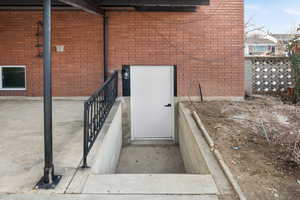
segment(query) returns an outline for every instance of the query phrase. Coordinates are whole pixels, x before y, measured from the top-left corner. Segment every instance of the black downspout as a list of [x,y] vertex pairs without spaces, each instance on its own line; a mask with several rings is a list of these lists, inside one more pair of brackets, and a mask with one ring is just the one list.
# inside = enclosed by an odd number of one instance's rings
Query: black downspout
[[44,82],[43,86],[44,90],[44,146],[44,175],[38,183],[37,182],[36,188],[41,189],[51,189],[55,187],[58,183],[61,178],[61,176],[54,175],[53,155],[52,142],[52,70],[52,66],[51,57],[52,59],[51,50],[51,0],[43,0],[43,8],[44,38],[43,61],[43,68]]
[[109,69],[108,68],[108,52],[109,54],[108,46],[109,32],[108,27],[109,29],[109,19],[105,12],[103,15],[103,57],[104,73],[104,83],[107,80],[108,76]]

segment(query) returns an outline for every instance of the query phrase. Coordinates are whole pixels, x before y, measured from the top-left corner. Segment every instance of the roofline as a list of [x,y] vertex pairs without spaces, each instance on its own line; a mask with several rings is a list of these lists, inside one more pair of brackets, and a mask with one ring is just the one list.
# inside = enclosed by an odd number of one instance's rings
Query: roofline
[[264,45],[269,45],[276,46],[276,44],[274,43],[245,43],[248,45],[253,45],[257,46]]
[[[106,11],[146,11],[144,12],[151,11],[149,12],[156,11],[160,11],[167,12],[171,11],[176,12],[194,12],[198,9],[197,8],[196,6],[175,6],[169,7],[163,6],[157,7],[159,6],[147,6],[143,7],[137,6],[134,7],[120,6],[111,7],[113,6],[108,6],[106,7],[98,7]],[[38,11],[43,9],[43,7],[41,6],[0,6],[0,11],[15,11],[13,10],[20,11]],[[69,6],[53,6],[52,9],[55,10],[78,11],[81,11],[81,9]]]

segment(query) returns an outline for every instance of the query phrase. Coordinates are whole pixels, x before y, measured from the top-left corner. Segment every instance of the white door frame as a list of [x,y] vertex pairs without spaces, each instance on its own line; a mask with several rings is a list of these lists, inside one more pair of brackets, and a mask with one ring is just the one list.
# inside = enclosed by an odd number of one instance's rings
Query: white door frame
[[[130,117],[131,119],[131,140],[175,140],[175,100],[174,100],[176,79],[175,79],[174,75],[176,71],[176,66],[170,65],[130,65],[130,90],[133,83],[133,81],[131,77],[131,71],[132,67],[157,67],[158,69],[164,67],[170,67],[171,71],[170,69],[171,76],[170,74],[171,82],[171,102],[170,102],[172,106],[171,107],[171,137],[165,138],[146,138],[136,137],[136,136],[133,130],[134,123],[132,117]],[[130,99],[130,116],[132,116],[133,111],[132,102]]]

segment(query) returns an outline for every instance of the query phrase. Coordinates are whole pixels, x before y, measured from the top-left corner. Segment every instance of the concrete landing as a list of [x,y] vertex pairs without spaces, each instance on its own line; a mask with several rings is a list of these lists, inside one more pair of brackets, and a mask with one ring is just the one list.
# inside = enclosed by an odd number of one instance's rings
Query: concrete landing
[[[0,193],[19,193],[30,192],[34,186],[43,175],[44,159],[44,148],[43,119],[42,115],[43,111],[43,102],[38,100],[37,101],[25,100],[0,100],[0,189]],[[53,100],[53,149],[55,168],[57,174],[63,175],[62,181],[59,186],[64,189],[67,185],[79,164],[82,157],[83,109],[83,101],[71,100]]]
[[203,175],[181,174],[115,174],[111,175],[90,175],[88,178],[82,193],[91,194],[132,194],[155,195],[169,194],[180,195],[214,195],[218,194],[218,191],[214,181],[211,175]]
[[21,195],[0,195],[0,200],[218,200],[218,197],[215,195],[108,195],[88,194],[65,194],[61,195],[57,194],[46,195],[34,194],[23,194]]
[[133,144],[124,147],[122,149],[118,166],[116,173],[131,174],[154,174],[159,173],[168,174],[172,173],[173,174],[178,174],[185,173],[185,169],[184,165],[179,148],[179,146],[167,144],[168,145],[142,145]]

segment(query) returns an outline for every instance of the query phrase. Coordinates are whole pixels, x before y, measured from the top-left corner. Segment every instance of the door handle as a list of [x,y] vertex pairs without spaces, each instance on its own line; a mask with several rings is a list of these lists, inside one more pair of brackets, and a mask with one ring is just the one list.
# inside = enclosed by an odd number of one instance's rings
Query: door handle
[[166,104],[168,105],[164,105],[164,107],[171,107],[173,105],[170,104]]

